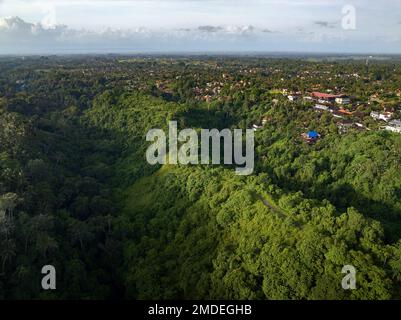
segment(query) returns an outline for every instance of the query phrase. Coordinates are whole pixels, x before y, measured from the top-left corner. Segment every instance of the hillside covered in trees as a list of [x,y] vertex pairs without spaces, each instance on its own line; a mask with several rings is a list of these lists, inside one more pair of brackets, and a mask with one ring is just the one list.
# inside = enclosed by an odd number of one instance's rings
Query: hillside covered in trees
[[[370,117],[371,112],[391,111],[395,119],[400,115],[401,60],[395,57],[373,61],[368,66],[361,57],[337,60],[322,58],[212,57],[167,57],[79,56],[15,58],[0,58],[0,299],[350,299],[401,299],[401,134],[382,130],[382,124]],[[153,128],[167,129],[170,120],[177,120],[179,128],[258,128],[255,132],[255,172],[249,176],[237,176],[232,168],[222,165],[175,165],[151,166],[146,161],[146,133]],[[283,92],[308,95],[315,90],[349,94],[352,98],[347,121],[360,124],[364,130],[354,127],[343,133],[340,129],[339,120],[329,112],[317,112],[308,100],[290,101]],[[57,291],[43,291],[40,285],[42,266],[55,265],[57,272]],[[357,290],[342,290],[343,265],[353,265],[357,271]],[[301,135],[311,130],[318,132],[320,138],[314,143],[306,143]]]

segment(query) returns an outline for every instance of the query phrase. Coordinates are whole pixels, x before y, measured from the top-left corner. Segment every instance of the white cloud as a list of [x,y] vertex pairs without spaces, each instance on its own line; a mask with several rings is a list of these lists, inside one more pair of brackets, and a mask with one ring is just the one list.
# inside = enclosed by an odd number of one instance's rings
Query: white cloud
[[200,26],[196,28],[182,29],[154,29],[146,28],[122,29],[106,28],[97,30],[79,29],[74,29],[61,25],[54,25],[50,28],[41,22],[37,23],[27,22],[18,17],[8,17],[0,19],[0,40],[2,44],[0,48],[0,53],[53,52],[62,52],[66,50],[91,51],[99,51],[103,50],[114,52],[120,50],[124,51],[135,50],[155,51],[164,50],[170,51],[183,50],[188,46],[198,50],[204,45],[206,50],[211,50],[210,44],[229,42],[237,42],[239,45],[257,32],[253,26]]
[[18,17],[7,17],[0,19],[0,37],[5,41],[12,41],[17,42],[23,40],[28,40],[34,38],[54,38],[59,36],[68,29],[64,26],[60,25],[50,27],[41,23],[30,23],[25,21]]
[[[61,52],[65,50],[98,51],[127,51],[131,50],[146,51],[184,51],[233,50],[250,51],[255,50],[278,51],[376,51],[401,53],[401,44],[396,40],[401,38],[400,17],[401,1],[397,0],[376,1],[370,0],[353,0],[357,15],[357,29],[349,33],[341,29],[342,6],[350,1],[344,0],[132,0],[4,0],[0,0],[0,13],[4,16],[18,16],[22,18],[0,19],[0,53],[40,52]],[[39,21],[34,23],[25,21]]]

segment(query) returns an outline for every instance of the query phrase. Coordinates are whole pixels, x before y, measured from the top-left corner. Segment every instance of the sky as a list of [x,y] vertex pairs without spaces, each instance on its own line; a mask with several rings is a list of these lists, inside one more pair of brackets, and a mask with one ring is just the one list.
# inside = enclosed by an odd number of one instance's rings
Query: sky
[[0,0],[0,54],[105,53],[172,52],[285,52],[376,53],[380,54],[389,53],[401,54],[401,0],[217,0],[25,0]]

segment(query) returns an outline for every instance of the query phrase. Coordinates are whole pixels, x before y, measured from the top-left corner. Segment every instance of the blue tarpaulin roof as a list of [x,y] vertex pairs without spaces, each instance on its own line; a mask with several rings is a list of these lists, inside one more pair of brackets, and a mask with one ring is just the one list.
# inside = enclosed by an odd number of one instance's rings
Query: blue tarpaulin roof
[[315,131],[309,131],[308,133],[308,137],[314,139],[314,138],[318,138],[318,133]]

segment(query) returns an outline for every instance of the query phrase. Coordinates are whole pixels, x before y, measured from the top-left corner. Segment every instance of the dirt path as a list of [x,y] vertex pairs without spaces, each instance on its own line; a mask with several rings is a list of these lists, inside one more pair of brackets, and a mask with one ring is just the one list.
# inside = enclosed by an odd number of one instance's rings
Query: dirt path
[[285,212],[280,209],[279,209],[271,204],[265,199],[259,195],[258,196],[258,197],[262,202],[265,206],[274,212],[282,219],[284,219],[286,216]]

